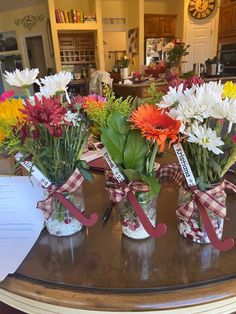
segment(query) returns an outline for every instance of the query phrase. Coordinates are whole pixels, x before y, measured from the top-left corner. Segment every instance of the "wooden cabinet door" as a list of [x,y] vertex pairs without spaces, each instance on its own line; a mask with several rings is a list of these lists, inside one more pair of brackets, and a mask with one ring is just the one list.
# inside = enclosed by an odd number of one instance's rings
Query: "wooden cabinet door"
[[232,22],[233,14],[233,10],[232,6],[228,6],[230,7],[222,7],[220,11],[219,26],[219,38],[227,37],[231,36],[232,32],[232,24],[235,24],[233,23]]
[[69,36],[61,36],[60,35],[59,40],[60,49],[74,49],[76,48],[76,44],[75,37]]
[[161,37],[175,37],[175,21],[176,19],[172,17],[160,17],[159,20],[159,25],[160,29]]
[[231,28],[232,26],[231,32],[231,36],[236,36],[236,4],[235,4],[232,9],[232,17]]
[[145,36],[146,38],[159,37],[160,37],[160,33],[159,20],[157,17],[145,17],[145,31],[144,29]]

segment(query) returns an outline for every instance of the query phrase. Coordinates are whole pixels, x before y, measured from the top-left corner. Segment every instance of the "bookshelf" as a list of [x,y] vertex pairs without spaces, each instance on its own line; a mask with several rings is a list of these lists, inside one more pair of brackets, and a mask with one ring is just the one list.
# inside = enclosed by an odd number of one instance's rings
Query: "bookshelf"
[[[52,38],[55,58],[56,72],[61,71],[63,65],[78,64],[95,63],[97,69],[104,69],[105,65],[104,63],[103,44],[102,22],[101,9],[101,0],[66,0],[68,1],[60,0],[48,0],[48,4],[51,26]],[[67,23],[57,23],[55,11],[59,9],[68,12],[72,9],[79,10],[85,14],[93,13],[96,17],[96,21],[92,21],[81,23],[72,23],[68,21]],[[60,39],[65,33],[69,36],[76,37],[84,36],[87,34],[90,39],[91,33],[93,34],[94,42],[93,48],[88,48],[84,49],[76,47],[68,49],[62,48],[61,45]]]

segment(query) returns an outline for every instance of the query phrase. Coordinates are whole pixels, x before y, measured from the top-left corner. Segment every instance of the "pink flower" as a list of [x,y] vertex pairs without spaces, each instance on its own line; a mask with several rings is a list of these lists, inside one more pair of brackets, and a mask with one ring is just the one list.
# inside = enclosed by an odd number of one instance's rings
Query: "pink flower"
[[234,143],[236,143],[236,135],[234,135],[232,139],[233,139]]
[[5,101],[6,99],[11,98],[12,98],[13,94],[14,96],[14,91],[12,90],[7,91],[3,92],[0,96],[0,103]]
[[[49,130],[50,134],[54,134],[53,126],[59,126],[63,121],[64,116],[66,112],[66,109],[60,104],[59,97],[49,98],[42,97],[42,98],[41,102],[35,95],[34,99],[35,101],[35,105],[32,105],[28,99],[25,100],[26,105],[24,110],[21,110],[24,115],[25,113],[25,120],[31,123],[36,126],[40,124],[44,125],[48,130]],[[57,130],[55,136],[59,137],[60,130]]]

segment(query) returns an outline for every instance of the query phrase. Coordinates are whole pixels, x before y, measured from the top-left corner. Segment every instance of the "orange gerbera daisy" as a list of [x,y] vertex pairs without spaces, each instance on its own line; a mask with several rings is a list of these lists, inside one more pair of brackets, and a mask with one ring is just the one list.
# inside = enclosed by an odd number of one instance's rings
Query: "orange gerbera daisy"
[[138,109],[133,112],[130,118],[130,120],[136,128],[140,129],[143,137],[144,137],[148,140],[153,140],[157,142],[160,147],[159,149],[161,153],[165,147],[165,143],[167,139],[171,139],[169,145],[179,140],[179,131],[181,123],[180,121],[171,118],[165,111],[158,109],[157,106],[146,103],[146,104],[139,106]]

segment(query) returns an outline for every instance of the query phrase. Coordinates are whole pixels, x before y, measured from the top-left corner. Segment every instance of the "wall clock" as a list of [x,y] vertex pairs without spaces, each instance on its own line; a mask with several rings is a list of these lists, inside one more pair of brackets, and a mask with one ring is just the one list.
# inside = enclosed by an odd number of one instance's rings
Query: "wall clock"
[[199,19],[203,19],[207,17],[213,12],[215,5],[215,0],[191,0],[189,1],[189,5],[188,7],[190,15],[194,18]]

